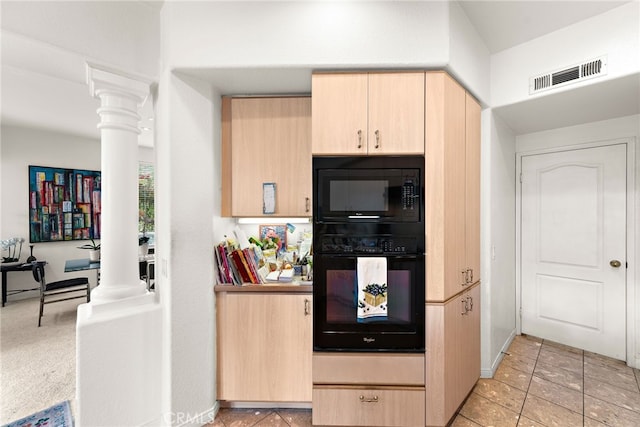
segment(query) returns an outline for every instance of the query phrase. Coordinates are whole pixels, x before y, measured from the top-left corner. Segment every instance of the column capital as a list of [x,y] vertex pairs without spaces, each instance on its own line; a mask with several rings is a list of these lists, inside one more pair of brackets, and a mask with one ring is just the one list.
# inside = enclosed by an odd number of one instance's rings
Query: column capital
[[141,118],[138,112],[140,108],[150,94],[151,80],[136,76],[100,65],[87,62],[86,66],[87,82],[90,88],[91,96],[101,99],[101,106],[97,111],[101,119],[100,123],[96,126],[100,129],[121,130],[140,135],[139,122]]
[[152,80],[94,63],[86,62],[86,71],[87,83],[89,86],[92,97],[100,97],[105,92],[126,97],[135,99],[138,105],[142,104],[150,94],[150,89]]

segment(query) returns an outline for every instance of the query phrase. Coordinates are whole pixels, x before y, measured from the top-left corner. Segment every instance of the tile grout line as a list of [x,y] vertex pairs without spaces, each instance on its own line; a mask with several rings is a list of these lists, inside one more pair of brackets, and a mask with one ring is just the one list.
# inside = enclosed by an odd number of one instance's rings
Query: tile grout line
[[534,365],[533,370],[531,373],[531,377],[528,384],[527,389],[525,392],[525,397],[519,412],[518,424],[519,424],[522,417],[522,413],[528,397],[529,395],[529,391],[538,362],[540,355],[540,354],[544,340],[543,339],[538,349]]

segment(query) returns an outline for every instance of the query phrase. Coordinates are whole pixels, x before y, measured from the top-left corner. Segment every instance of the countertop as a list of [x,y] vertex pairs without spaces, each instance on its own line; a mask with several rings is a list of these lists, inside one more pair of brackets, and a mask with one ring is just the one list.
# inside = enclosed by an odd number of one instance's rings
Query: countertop
[[226,284],[215,285],[214,290],[216,292],[272,292],[295,293],[312,293],[313,286],[312,285],[312,281],[297,280],[295,278],[290,282],[275,282],[263,284],[244,284],[241,286]]

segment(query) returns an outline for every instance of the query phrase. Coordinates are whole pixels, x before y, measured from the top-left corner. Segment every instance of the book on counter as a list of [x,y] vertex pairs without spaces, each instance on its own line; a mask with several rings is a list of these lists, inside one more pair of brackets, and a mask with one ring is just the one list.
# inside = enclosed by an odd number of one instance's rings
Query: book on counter
[[214,252],[216,260],[217,276],[219,283],[241,285],[246,283],[255,284],[262,284],[263,280],[259,271],[259,259],[252,247],[243,249],[231,247],[225,243],[217,245]]

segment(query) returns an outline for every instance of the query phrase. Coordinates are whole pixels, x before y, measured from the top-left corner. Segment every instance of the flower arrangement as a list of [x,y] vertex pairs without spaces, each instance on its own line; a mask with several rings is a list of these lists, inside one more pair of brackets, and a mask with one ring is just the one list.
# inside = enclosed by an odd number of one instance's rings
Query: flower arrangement
[[[3,257],[3,262],[15,262],[19,261],[21,255],[22,243],[26,240],[23,238],[12,237],[14,238],[7,239],[1,241],[2,249],[8,251],[8,257]],[[17,256],[16,258],[16,251],[18,242],[20,244]]]

